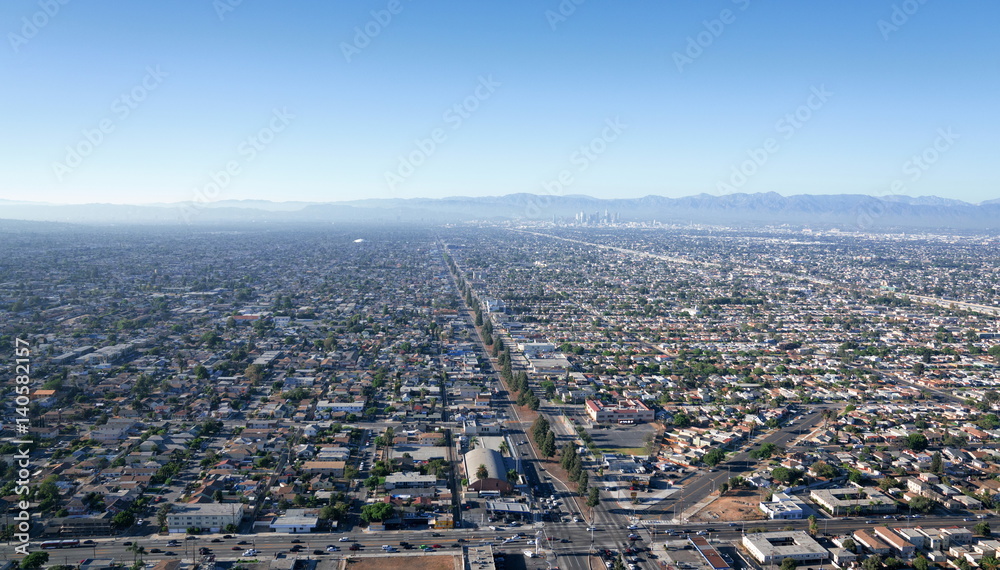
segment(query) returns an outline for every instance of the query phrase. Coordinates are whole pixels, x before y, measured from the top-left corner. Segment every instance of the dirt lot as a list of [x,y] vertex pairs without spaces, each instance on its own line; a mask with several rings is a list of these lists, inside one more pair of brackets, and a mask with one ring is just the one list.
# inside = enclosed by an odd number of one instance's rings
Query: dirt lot
[[420,555],[392,556],[388,555],[376,557],[353,558],[347,566],[347,570],[404,570],[450,570],[456,570],[455,555]]
[[761,496],[758,492],[742,490],[738,492],[730,491],[725,496],[717,498],[689,520],[696,521],[713,522],[720,521],[725,522],[747,520],[764,520],[765,516],[757,507]]

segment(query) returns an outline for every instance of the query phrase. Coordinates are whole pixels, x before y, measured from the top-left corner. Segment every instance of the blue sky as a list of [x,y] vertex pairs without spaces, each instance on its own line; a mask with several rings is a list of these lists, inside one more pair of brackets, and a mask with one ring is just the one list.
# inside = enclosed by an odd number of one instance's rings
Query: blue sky
[[996,164],[1000,149],[1000,39],[994,28],[1000,5],[984,1],[778,0],[680,0],[668,2],[538,1],[435,2],[416,0],[330,1],[198,0],[179,2],[83,2],[79,0],[9,0],[0,5],[0,51],[0,130],[0,199],[76,203],[145,203],[229,199],[325,201],[545,192],[610,197],[746,192],[938,195],[976,202],[1000,197]]

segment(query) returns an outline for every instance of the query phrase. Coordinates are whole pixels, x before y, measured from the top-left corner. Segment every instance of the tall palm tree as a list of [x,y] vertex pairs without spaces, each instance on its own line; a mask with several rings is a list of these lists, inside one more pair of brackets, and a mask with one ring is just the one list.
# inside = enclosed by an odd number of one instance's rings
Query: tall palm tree
[[145,548],[136,542],[126,548],[126,550],[133,553],[133,559],[134,565],[142,561],[142,556],[145,552]]
[[511,452],[510,447],[507,441],[503,440],[499,445],[499,449],[500,453],[506,455],[510,455]]
[[484,464],[480,464],[476,471],[476,478],[481,480],[487,478],[489,474],[487,468]]

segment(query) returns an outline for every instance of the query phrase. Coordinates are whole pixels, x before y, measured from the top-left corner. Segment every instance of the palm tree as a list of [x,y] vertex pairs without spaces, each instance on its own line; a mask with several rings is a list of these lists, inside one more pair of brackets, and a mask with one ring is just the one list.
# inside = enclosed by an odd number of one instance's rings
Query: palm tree
[[145,548],[137,543],[139,542],[133,542],[133,544],[126,548],[126,550],[133,553],[133,559],[134,565],[142,561],[142,556],[145,552]]
[[510,455],[510,448],[508,443],[505,439],[499,444],[499,449],[500,453],[506,455]]
[[476,471],[476,478],[480,480],[487,478],[489,474],[488,470],[485,464],[480,464]]

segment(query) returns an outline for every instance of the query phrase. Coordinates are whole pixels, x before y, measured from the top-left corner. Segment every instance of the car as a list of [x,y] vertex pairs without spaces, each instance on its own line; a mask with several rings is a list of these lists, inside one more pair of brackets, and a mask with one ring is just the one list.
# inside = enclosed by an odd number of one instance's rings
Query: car
[[964,520],[962,521],[966,522],[970,522],[974,519],[970,518],[967,517],[962,519]]
[[561,540],[560,538],[560,543],[570,543],[571,541],[570,539],[562,538]]
[[157,548],[153,548],[148,552],[153,553],[161,553],[164,551],[161,549]]
[[294,539],[290,541],[292,542],[290,543],[295,544],[299,544],[303,542],[299,539]]
[[349,550],[353,551],[357,551],[361,549],[361,545],[354,543],[349,548]]
[[[699,530],[696,534],[699,536],[704,536],[708,534],[707,531],[703,530]],[[630,534],[630,538],[631,540],[631,536]]]
[[95,541],[91,540],[87,540],[83,541],[83,544],[95,544]]
[[234,536],[230,534],[227,534],[222,537],[225,539],[229,539],[234,538]]
[[716,529],[712,527],[706,527],[705,531],[706,530],[708,532],[716,532]]
[[244,540],[242,540],[236,543],[239,545],[245,545],[249,544],[248,541]]
[[125,546],[132,546],[132,541],[127,541],[122,544]]
[[199,537],[192,535],[190,535],[186,537],[185,540],[197,540],[198,538]]
[[587,531],[591,531],[592,532],[597,530],[596,527],[591,526],[586,528]]
[[172,551],[168,551],[163,554],[166,556],[176,556],[176,553]]
[[325,551],[324,550],[316,549],[312,551],[313,555],[324,555],[325,553]]
[[331,545],[326,548],[327,553],[328,552],[336,552],[340,550],[340,548],[336,546],[332,545]]
[[230,550],[238,550],[242,549],[238,546],[234,546],[230,548],[232,549]]
[[626,527],[629,530],[636,530],[640,528],[638,525],[632,524]]
[[346,536],[343,536],[339,538],[340,543],[341,542],[346,542],[351,540],[350,537]]
[[218,538],[214,538],[209,542],[216,543],[221,543],[222,541],[222,539]]
[[432,532],[431,535],[433,537],[440,537],[443,535],[440,533],[436,532]]

